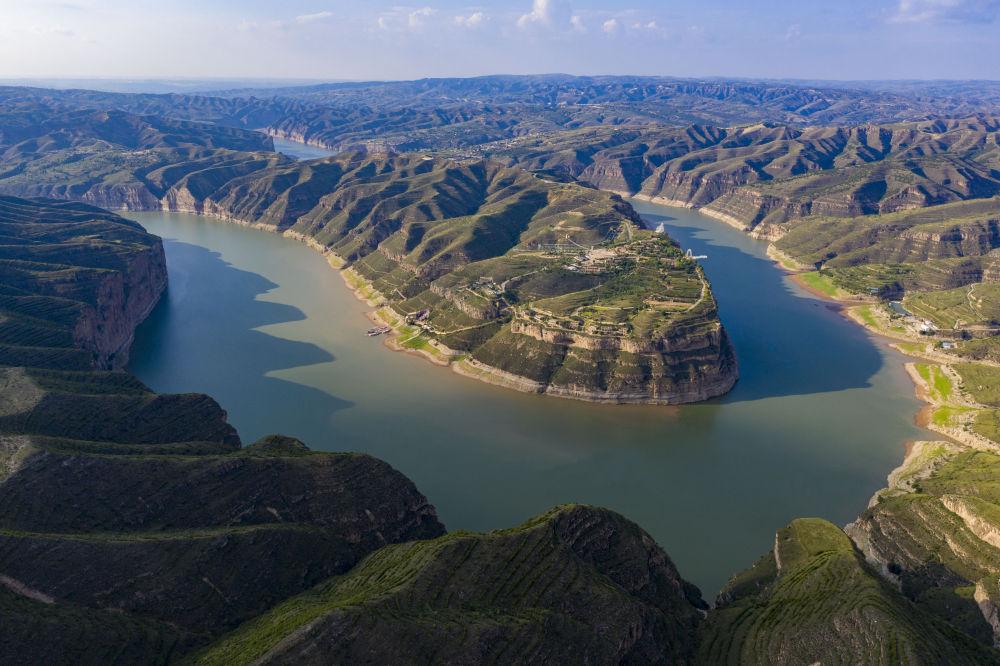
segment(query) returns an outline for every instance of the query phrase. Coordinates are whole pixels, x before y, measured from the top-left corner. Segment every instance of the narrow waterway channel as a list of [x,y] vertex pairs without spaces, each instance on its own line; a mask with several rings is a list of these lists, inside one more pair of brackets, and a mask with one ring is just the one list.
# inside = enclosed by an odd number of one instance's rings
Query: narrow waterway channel
[[618,510],[648,530],[673,558],[683,574],[711,598],[728,577],[771,548],[774,531],[796,516],[822,516],[842,525],[856,515],[902,457],[904,441],[922,436],[912,419],[919,406],[898,357],[830,307],[795,287],[764,255],[764,245],[723,224],[692,211],[635,202],[651,226],[663,222],[670,236],[708,258],[703,262],[739,356],[742,378],[733,392],[721,400],[680,407],[598,405],[518,393],[466,379],[413,356],[391,352],[379,340],[366,337],[366,310],[319,254],[292,240],[193,215],[154,213],[129,215],[165,239],[170,279],[169,293],[137,333],[130,369],[155,390],[166,392],[203,391],[217,398],[246,443],[273,431],[297,436],[315,449],[367,452],[386,460],[411,478],[436,507],[448,529],[483,530],[511,526],[560,502],[590,503]]

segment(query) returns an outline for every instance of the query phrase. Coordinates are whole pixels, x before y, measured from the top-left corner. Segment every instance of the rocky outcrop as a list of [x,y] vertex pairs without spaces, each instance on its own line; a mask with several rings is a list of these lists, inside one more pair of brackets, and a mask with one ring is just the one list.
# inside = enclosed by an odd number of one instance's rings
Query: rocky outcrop
[[749,166],[744,166],[720,173],[704,173],[674,170],[665,164],[644,181],[641,189],[638,193],[653,200],[681,201],[692,207],[702,207],[738,187],[757,180],[757,172]]
[[452,367],[461,374],[519,391],[594,402],[657,404],[679,404],[702,401],[725,394],[733,387],[738,377],[738,368],[734,351],[724,329],[696,330],[687,340],[677,336],[662,342],[668,349],[660,350],[655,348],[642,352],[622,351],[619,338],[585,338],[564,332],[545,331],[537,335],[510,327],[505,328],[486,345]]
[[[103,184],[89,189],[80,197],[74,197],[93,205],[104,209],[137,211],[154,210],[158,208],[159,200],[146,186],[140,184],[108,185]],[[52,196],[57,193],[49,191],[41,195],[50,198],[64,198]]]

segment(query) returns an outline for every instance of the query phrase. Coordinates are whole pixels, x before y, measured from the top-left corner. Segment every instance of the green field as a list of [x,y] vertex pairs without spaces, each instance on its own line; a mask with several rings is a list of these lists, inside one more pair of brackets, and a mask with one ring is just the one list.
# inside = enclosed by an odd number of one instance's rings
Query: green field
[[918,363],[914,365],[919,375],[924,381],[932,399],[939,402],[946,402],[950,400],[953,395],[953,388],[951,379],[938,365]]
[[841,298],[847,295],[844,290],[838,287],[830,276],[824,273],[817,271],[798,274],[797,277],[804,285],[825,295],[834,299]]

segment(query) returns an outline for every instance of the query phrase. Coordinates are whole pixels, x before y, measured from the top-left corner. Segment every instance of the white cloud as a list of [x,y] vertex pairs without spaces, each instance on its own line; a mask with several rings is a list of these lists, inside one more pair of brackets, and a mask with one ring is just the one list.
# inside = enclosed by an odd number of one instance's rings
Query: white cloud
[[528,13],[520,16],[517,22],[518,27],[523,29],[536,25],[548,27],[562,27],[571,21],[569,5],[562,0],[533,0],[532,10]]
[[454,17],[454,23],[459,26],[467,28],[477,28],[484,24],[487,20],[487,16],[482,11],[477,11],[467,16],[458,15]]
[[1000,14],[1000,0],[899,0],[896,10],[890,18],[890,22],[897,23],[919,23],[942,22],[975,23],[992,23]]
[[787,29],[784,37],[785,41],[790,42],[798,41],[802,35],[801,26],[798,24],[791,24]]
[[410,12],[407,18],[407,25],[412,30],[420,29],[424,24],[425,20],[437,13],[437,10],[429,7],[424,7]]
[[242,20],[237,24],[237,31],[244,32],[271,29],[276,29],[285,31],[292,30],[299,26],[306,26],[328,20],[335,15],[329,11],[321,11],[315,13],[305,14],[296,16],[290,19],[280,19],[263,22]]
[[587,33],[587,28],[581,16],[577,15],[573,15],[570,19],[570,23],[574,31],[581,33]]
[[397,6],[381,13],[377,16],[375,21],[378,29],[386,31],[405,32],[405,31],[418,32],[424,28],[430,18],[439,12],[435,9],[427,6],[419,8]]
[[635,16],[635,12],[627,11],[612,16],[603,21],[601,25],[603,32],[609,35],[613,35],[630,33],[634,35],[640,34],[645,35],[662,35],[666,33],[656,20]]
[[295,17],[294,22],[300,24],[305,24],[319,22],[333,17],[333,13],[329,11],[323,11],[314,13],[301,15]]

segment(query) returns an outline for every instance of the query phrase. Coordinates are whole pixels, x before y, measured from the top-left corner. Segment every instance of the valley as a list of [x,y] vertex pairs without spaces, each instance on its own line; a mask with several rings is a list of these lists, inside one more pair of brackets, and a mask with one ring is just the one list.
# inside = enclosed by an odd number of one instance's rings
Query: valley
[[0,212],[3,298],[0,304],[0,601],[6,618],[0,641],[24,660],[277,663],[337,659],[493,661],[744,663],[1000,663],[997,455],[1000,450],[996,266],[1000,188],[995,86],[917,83],[888,86],[556,76],[335,84],[186,96],[0,87]]

